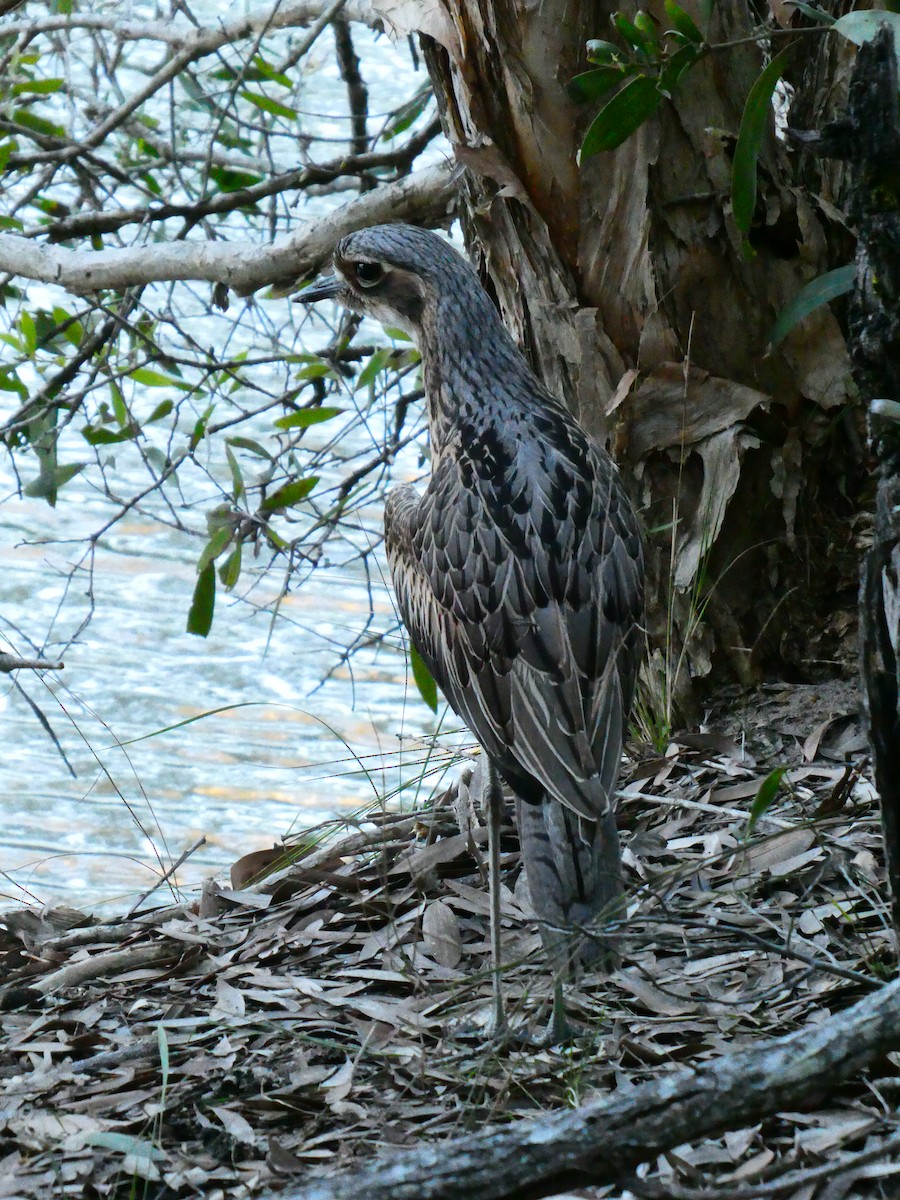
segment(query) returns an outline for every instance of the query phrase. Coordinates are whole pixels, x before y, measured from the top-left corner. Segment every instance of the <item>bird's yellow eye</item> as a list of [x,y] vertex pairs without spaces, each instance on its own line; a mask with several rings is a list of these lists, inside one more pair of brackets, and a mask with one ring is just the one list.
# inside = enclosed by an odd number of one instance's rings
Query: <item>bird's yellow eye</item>
[[382,279],[384,275],[384,270],[381,264],[377,262],[365,261],[361,261],[354,264],[354,271],[359,285],[364,288],[370,288],[376,286]]

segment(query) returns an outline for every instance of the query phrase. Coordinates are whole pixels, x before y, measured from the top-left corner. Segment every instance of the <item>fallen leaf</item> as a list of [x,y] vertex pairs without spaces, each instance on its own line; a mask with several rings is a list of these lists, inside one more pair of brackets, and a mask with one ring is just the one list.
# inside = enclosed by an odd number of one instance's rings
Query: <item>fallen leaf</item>
[[435,960],[441,965],[452,968],[457,966],[462,956],[462,948],[458,920],[451,908],[443,900],[433,900],[426,908],[422,920],[422,930],[425,947]]

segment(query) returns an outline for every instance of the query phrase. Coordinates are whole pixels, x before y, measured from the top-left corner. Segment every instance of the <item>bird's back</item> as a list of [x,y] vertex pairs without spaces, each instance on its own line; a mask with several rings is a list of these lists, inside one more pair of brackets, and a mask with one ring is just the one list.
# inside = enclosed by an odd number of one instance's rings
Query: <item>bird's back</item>
[[525,397],[518,386],[502,399],[462,405],[457,435],[444,447],[422,498],[406,488],[391,495],[386,513],[387,551],[402,614],[415,644],[456,712],[465,720],[517,795],[535,803],[547,792],[583,818],[596,819],[607,810],[621,747],[621,730],[610,737],[609,717],[629,709],[637,666],[641,604],[641,541],[636,521],[611,460],[535,381]]

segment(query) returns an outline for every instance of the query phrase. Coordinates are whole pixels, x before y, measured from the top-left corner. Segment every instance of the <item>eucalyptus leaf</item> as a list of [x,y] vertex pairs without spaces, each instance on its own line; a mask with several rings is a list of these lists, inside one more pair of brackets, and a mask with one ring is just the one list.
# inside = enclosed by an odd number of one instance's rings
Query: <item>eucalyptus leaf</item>
[[635,130],[657,111],[662,99],[654,79],[641,75],[631,80],[604,105],[587,131],[579,155],[579,162],[600,152],[613,150],[623,143]]
[[433,712],[437,712],[438,700],[437,685],[425,663],[414,646],[410,643],[410,663],[414,681],[421,696],[425,703]]
[[130,377],[136,382],[146,387],[156,388],[163,387],[172,387],[185,391],[190,391],[190,385],[179,379],[147,367],[140,367],[130,372]]
[[812,312],[836,298],[853,290],[856,277],[856,268],[854,263],[835,269],[817,277],[807,284],[780,313],[771,331],[768,348],[773,349],[786,337],[789,332]]
[[166,1158],[165,1152],[155,1146],[146,1139],[113,1130],[89,1130],[80,1135],[80,1140],[86,1145],[101,1147],[124,1154],[130,1154],[137,1158],[160,1161]]
[[274,424],[277,428],[285,430],[300,428],[304,428],[327,421],[344,412],[342,408],[330,406],[319,406],[321,407],[303,409],[297,412],[275,419]]
[[700,45],[703,41],[703,36],[695,23],[686,11],[673,0],[664,0],[665,11],[675,30],[690,42]]
[[750,229],[757,199],[757,166],[762,139],[771,119],[773,94],[793,47],[788,46],[772,59],[754,83],[746,100],[734,156],[732,174],[732,211],[737,228],[746,235]]
[[240,93],[241,97],[265,112],[291,120],[297,120],[297,112],[282,103],[260,93],[247,90]]
[[209,634],[212,624],[215,604],[216,574],[213,564],[209,563],[200,572],[195,586],[186,624],[186,632],[205,638]]
[[593,70],[577,75],[570,80],[567,86],[567,91],[570,97],[577,102],[582,102],[599,99],[603,95],[622,81],[627,69],[623,69],[619,67],[599,67]]
[[318,476],[312,476],[283,485],[263,501],[261,507],[265,512],[269,512],[294,505],[307,497],[319,481]]
[[785,0],[786,4],[795,9],[809,19],[818,24],[831,26],[835,23],[835,17],[812,4],[807,3],[802,0]]
[[884,25],[889,27],[893,32],[895,54],[900,72],[900,14],[883,10],[874,9],[862,11],[853,11],[835,21],[831,28],[858,46],[860,46],[873,39]]
[[750,809],[747,823],[746,834],[750,834],[760,818],[765,814],[774,802],[778,794],[782,780],[787,771],[787,767],[777,767],[761,783]]

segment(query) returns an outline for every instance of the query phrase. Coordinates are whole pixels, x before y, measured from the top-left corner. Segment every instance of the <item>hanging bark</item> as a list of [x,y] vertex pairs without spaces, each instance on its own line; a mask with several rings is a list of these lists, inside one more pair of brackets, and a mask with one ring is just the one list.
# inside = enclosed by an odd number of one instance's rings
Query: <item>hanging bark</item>
[[[650,536],[650,629],[662,641],[671,607],[692,674],[708,673],[715,653],[724,672],[747,682],[771,661],[789,659],[797,672],[813,673],[808,639],[785,636],[799,619],[826,622],[835,605],[836,579],[849,588],[853,553],[843,554],[859,469],[845,440],[828,433],[848,399],[846,349],[833,314],[823,309],[767,357],[766,342],[777,315],[807,281],[825,269],[827,240],[807,195],[791,185],[789,155],[770,130],[759,161],[760,195],[748,259],[730,213],[731,160],[745,97],[764,64],[763,49],[751,40],[755,19],[748,4],[716,6],[710,40],[746,43],[703,58],[670,102],[616,151],[577,165],[578,146],[593,113],[570,101],[564,85],[586,66],[583,47],[588,37],[608,37],[613,4],[555,1],[529,6],[484,0],[434,0],[428,5],[378,4],[387,19],[420,29],[446,132],[466,172],[461,186],[466,240],[511,329],[552,391],[563,396],[593,432],[609,438],[642,509]],[[661,30],[670,23],[661,2],[648,5]],[[679,567],[673,579],[669,567],[673,535]]]

